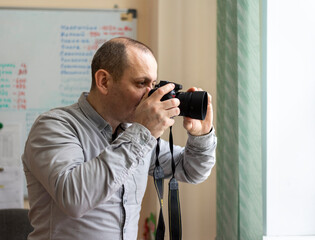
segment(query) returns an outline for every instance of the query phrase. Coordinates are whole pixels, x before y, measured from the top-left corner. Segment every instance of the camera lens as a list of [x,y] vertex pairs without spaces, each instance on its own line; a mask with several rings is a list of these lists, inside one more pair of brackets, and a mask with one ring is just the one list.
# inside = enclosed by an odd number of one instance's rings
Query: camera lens
[[179,104],[180,112],[180,116],[184,116],[196,119],[204,120],[206,116],[207,112],[208,98],[207,92],[203,91],[197,91],[193,92],[179,92],[175,95],[180,101],[180,106]]

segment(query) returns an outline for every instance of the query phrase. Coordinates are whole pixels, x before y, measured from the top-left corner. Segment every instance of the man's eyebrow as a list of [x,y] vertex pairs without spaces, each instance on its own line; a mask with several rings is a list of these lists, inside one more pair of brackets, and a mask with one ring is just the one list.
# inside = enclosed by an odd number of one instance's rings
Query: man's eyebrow
[[148,82],[152,82],[156,84],[157,82],[157,80],[151,80],[150,78],[146,77],[137,77],[133,79],[136,80],[142,80],[142,79]]

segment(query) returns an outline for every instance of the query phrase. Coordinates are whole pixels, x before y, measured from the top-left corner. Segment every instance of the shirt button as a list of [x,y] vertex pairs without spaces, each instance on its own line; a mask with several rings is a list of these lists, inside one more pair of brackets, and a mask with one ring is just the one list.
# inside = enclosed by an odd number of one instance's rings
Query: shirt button
[[125,205],[127,202],[126,198],[123,202]]
[[124,227],[123,232],[126,233],[126,229]]

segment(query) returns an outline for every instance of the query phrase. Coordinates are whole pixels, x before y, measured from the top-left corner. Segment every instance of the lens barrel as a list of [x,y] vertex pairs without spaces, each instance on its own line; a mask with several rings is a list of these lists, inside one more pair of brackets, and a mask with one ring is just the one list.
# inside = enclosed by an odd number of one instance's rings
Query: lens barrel
[[207,92],[205,91],[196,91],[194,92],[178,92],[176,95],[176,99],[177,97],[180,101],[180,106],[179,104],[180,112],[180,116],[190,117],[191,118],[195,119],[204,120],[206,116],[207,112],[208,98]]

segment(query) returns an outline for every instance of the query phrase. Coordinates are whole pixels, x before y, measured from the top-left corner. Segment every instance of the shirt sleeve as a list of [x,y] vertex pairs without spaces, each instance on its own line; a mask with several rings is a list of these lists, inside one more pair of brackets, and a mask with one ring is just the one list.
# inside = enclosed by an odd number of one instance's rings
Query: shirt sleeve
[[[188,133],[188,139],[185,148],[179,146],[173,145],[173,154],[176,167],[175,174],[175,178],[180,181],[190,183],[196,184],[202,182],[207,179],[210,174],[212,169],[215,164],[215,152],[217,143],[217,139],[214,128],[213,128],[210,133],[202,136],[193,136]],[[162,140],[161,139],[160,146],[159,162],[162,167],[164,171],[165,176],[168,178],[172,176],[171,155],[169,146],[169,142]],[[155,167],[155,162],[156,160],[154,152],[150,169],[150,175],[152,175]]]
[[109,199],[135,170],[144,155],[151,151],[155,145],[156,141],[147,129],[136,124],[130,127],[123,133],[111,144],[104,146],[104,150],[97,156],[91,159],[85,159],[84,151],[88,151],[88,149],[83,149],[80,138],[74,126],[65,119],[51,113],[40,117],[33,126],[26,144],[23,159],[24,165],[27,169],[49,194],[60,208],[67,214],[73,217],[79,217],[89,210],[92,209],[101,202]]

